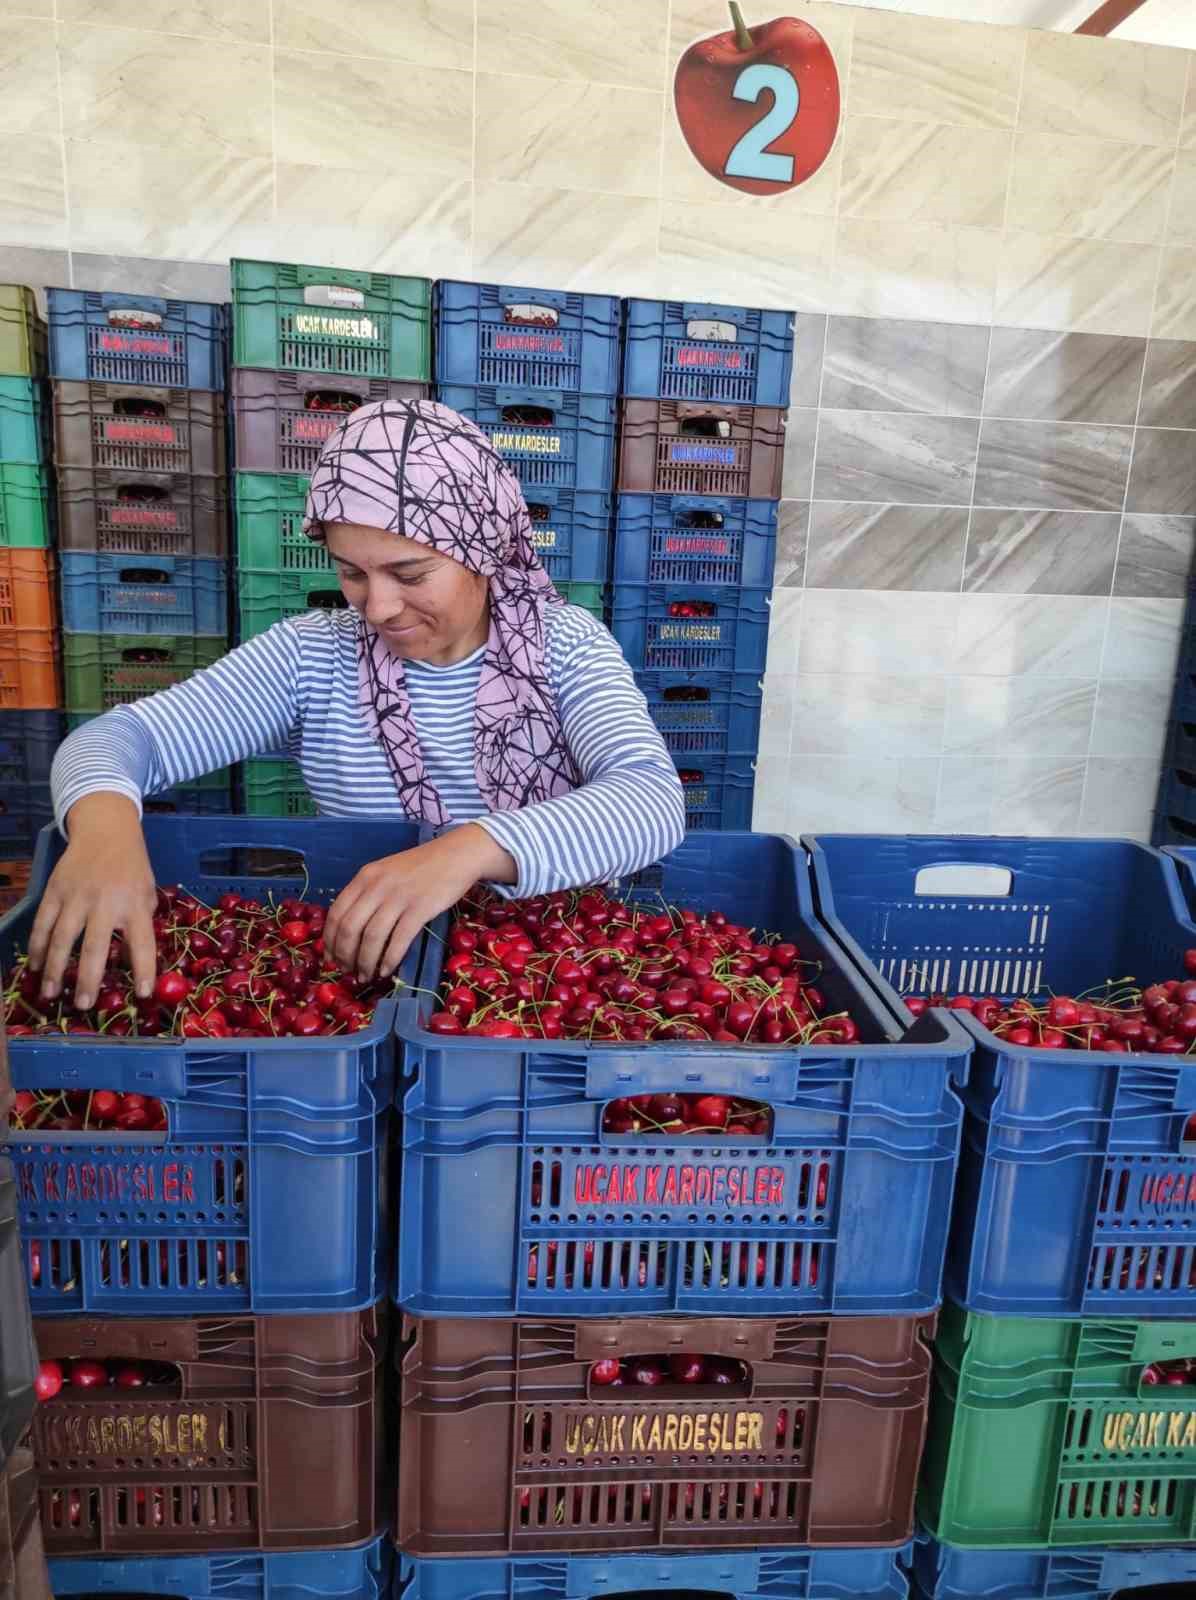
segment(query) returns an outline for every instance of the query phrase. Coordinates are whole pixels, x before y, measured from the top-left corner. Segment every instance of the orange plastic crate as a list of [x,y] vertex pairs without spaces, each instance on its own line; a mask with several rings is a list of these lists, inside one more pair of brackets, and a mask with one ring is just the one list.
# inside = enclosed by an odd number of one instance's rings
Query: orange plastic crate
[[2,549],[0,553],[0,642],[7,630],[50,629],[57,626],[57,615],[54,580],[55,568],[53,554],[45,549]]
[[61,697],[54,556],[46,550],[28,549],[0,550],[0,710],[54,709],[61,704]]

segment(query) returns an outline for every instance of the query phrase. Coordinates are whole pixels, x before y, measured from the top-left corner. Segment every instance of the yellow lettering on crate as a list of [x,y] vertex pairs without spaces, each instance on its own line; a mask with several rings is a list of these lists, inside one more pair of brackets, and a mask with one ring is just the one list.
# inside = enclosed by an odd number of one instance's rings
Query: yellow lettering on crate
[[694,1426],[692,1446],[696,1454],[707,1450],[707,1429],[710,1418],[707,1413],[700,1413],[694,1419]]
[[1174,1450],[1196,1447],[1196,1409],[1187,1411],[1157,1412],[1138,1411],[1112,1412],[1105,1416],[1102,1431],[1102,1444],[1106,1451],[1124,1453],[1164,1448]]
[[632,1418],[631,1443],[631,1452],[636,1453],[642,1452],[646,1449],[645,1432],[647,1424],[647,1417],[642,1413]]
[[514,450],[547,455],[559,455],[561,451],[560,435],[542,432],[496,432],[491,435],[491,441],[497,450]]

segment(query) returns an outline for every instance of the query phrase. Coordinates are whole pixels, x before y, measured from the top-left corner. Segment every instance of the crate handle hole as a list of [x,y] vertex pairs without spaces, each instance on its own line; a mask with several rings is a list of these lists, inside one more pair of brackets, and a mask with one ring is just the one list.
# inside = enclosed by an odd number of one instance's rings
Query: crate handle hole
[[707,529],[722,529],[725,525],[725,516],[719,512],[700,510],[691,510],[679,514],[675,520],[675,525],[679,527]]
[[123,568],[118,571],[118,581],[124,584],[132,585],[137,584],[149,586],[160,586],[173,584],[173,576],[166,570],[136,567],[138,568]]
[[164,502],[169,500],[169,491],[163,487],[145,484],[117,485],[115,498],[119,502],[145,503],[150,502]]
[[163,649],[155,649],[144,647],[136,647],[121,651],[121,660],[127,663],[141,664],[162,663],[169,662],[172,658],[171,652]]
[[662,700],[667,703],[708,703],[711,697],[709,688],[687,685],[683,685],[663,690]]
[[1013,893],[1013,874],[1010,869],[994,865],[944,862],[921,868],[916,875],[914,889],[915,894],[928,897],[1007,898]]
[[362,397],[341,390],[323,388],[306,391],[304,397],[305,409],[348,414],[362,405]]
[[526,503],[530,519],[534,523],[548,521],[551,514],[550,507],[544,503],[528,501]]
[[724,439],[731,437],[731,423],[726,419],[710,416],[700,416],[680,419],[677,432],[683,437],[711,438]]
[[114,415],[134,417],[151,417],[165,418],[168,412],[165,403],[142,397],[118,398],[113,403]]
[[346,609],[348,603],[340,589],[310,591],[306,597],[308,608],[330,609]]
[[225,847],[202,852],[199,861],[199,871],[202,876],[225,879],[248,877],[279,877],[302,878],[305,873],[305,857],[301,851],[262,846],[249,848]]
[[529,427],[551,427],[555,419],[555,412],[548,406],[529,404],[513,404],[502,407],[502,422]]

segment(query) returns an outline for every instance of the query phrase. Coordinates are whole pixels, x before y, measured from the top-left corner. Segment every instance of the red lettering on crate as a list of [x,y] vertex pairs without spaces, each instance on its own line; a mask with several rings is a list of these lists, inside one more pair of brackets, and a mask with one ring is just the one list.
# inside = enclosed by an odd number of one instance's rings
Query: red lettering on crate
[[107,443],[175,444],[177,436],[175,427],[169,423],[138,420],[114,419],[103,419],[102,436]]
[[693,554],[726,555],[730,553],[731,547],[729,540],[720,537],[691,535],[686,536],[672,535],[665,540],[665,552],[672,554]]
[[139,334],[133,336],[105,331],[100,336],[100,348],[106,352],[140,354],[167,355],[171,354],[171,344],[168,337],[161,335]]
[[705,1204],[753,1207],[784,1205],[786,1170],[776,1166],[732,1167],[717,1165],[640,1165],[617,1164],[579,1164],[574,1175],[574,1197],[578,1205],[686,1205]]
[[179,526],[177,511],[168,507],[161,509],[116,502],[107,509],[107,520],[112,527],[175,529]]
[[176,1160],[124,1162],[80,1160],[35,1162],[18,1152],[16,1158],[21,1202],[30,1205],[68,1201],[115,1203],[193,1203],[195,1199],[195,1179],[193,1166]]
[[700,346],[688,346],[682,345],[677,352],[678,366],[697,366],[739,368],[743,365],[742,353],[735,350],[722,351],[704,348]]
[[494,343],[495,350],[535,353],[562,353],[566,347],[562,335],[526,334],[517,334],[501,332],[495,336]]
[[315,441],[323,441],[336,431],[344,420],[345,413],[340,411],[323,414],[318,412],[309,411],[293,415],[291,422],[291,436],[296,439]]
[[1158,1210],[1196,1209],[1196,1170],[1187,1169],[1158,1176],[1146,1176],[1143,1181],[1141,1203],[1142,1207],[1153,1207]]

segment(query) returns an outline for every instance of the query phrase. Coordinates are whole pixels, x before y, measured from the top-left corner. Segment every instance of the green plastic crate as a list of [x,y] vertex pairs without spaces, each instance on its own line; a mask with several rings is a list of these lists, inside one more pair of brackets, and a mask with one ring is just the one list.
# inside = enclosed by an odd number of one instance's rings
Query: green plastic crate
[[1144,1385],[1141,1375],[1151,1363],[1196,1356],[1196,1322],[992,1317],[946,1305],[942,1313],[936,1344],[929,1429],[918,1505],[920,1520],[939,1540],[964,1547],[1041,1549],[1081,1544],[1116,1545],[1174,1544],[1196,1539],[1196,1386]]
[[219,659],[229,648],[224,637],[152,636],[68,633],[63,635],[63,662],[66,711],[81,720],[172,686]]
[[575,582],[563,582],[555,585],[567,602],[589,612],[600,621],[604,621],[604,593],[602,584]]
[[237,592],[240,640],[244,641],[265,631],[279,621],[315,609],[344,609],[345,600],[332,571],[300,573],[241,569],[237,576]]
[[29,287],[13,284],[0,284],[0,374],[13,376],[36,377],[44,376],[47,370],[48,342],[46,324],[38,313],[35,295]]
[[11,463],[39,463],[48,460],[44,383],[41,379],[15,376],[0,376],[0,461]]
[[0,548],[46,548],[51,544],[49,479],[46,467],[36,463],[0,462]]
[[334,570],[325,548],[309,539],[301,532],[308,480],[305,476],[290,474],[237,473],[235,480],[238,561],[242,568],[321,575],[332,579]]
[[302,372],[324,372],[395,380],[431,381],[431,282],[427,279],[286,263],[236,260],[231,263],[234,331],[234,363],[238,366]]
[[265,757],[244,762],[242,766],[242,810],[249,816],[286,817],[311,817],[317,814],[315,802],[305,787],[300,768],[287,757]]

